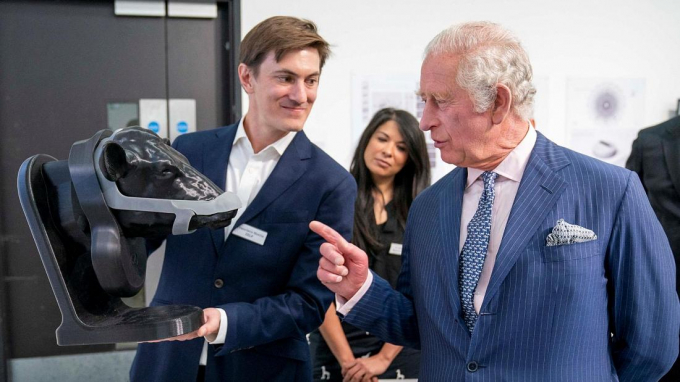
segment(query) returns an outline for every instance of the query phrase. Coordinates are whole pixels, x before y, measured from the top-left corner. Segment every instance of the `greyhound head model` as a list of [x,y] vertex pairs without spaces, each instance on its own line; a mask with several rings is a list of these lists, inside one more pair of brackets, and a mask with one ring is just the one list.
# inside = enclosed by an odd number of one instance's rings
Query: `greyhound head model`
[[172,148],[166,140],[159,137],[151,131],[137,127],[133,127],[119,130],[101,143],[95,154],[95,161],[98,157],[98,177],[109,207],[113,208],[119,223],[127,235],[148,237],[161,235],[190,233],[197,229],[206,227],[212,229],[222,228],[229,224],[233,214],[224,211],[229,207],[236,208],[241,205],[236,195],[225,193],[209,179],[192,167],[184,156]]

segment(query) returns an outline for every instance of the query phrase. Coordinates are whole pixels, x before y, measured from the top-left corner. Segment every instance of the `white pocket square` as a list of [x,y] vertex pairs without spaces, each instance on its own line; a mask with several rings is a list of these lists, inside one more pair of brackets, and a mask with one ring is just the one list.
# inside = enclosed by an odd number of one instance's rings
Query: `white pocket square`
[[597,236],[592,230],[576,225],[565,222],[564,219],[559,219],[546,239],[546,246],[555,246],[586,242],[596,240]]

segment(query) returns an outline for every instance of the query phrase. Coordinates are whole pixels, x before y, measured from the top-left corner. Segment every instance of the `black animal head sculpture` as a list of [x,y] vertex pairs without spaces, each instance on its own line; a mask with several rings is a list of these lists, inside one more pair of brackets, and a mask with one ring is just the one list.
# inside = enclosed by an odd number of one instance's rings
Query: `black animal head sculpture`
[[188,164],[188,160],[155,134],[138,126],[117,131],[102,130],[88,140],[77,142],[72,146],[68,161],[60,161],[46,155],[36,155],[26,160],[19,171],[18,186],[21,203],[62,315],[62,324],[57,330],[57,342],[61,345],[88,344],[154,340],[183,334],[197,329],[202,321],[202,309],[190,306],[167,306],[136,309],[125,305],[120,298],[134,295],[143,287],[146,264],[146,250],[145,239],[166,237],[169,233],[184,234],[202,228],[219,229],[230,224],[240,204],[235,194],[226,193]]
[[[190,165],[186,157],[172,148],[167,139],[163,139],[149,130],[138,127],[130,127],[116,132],[108,142],[103,143],[99,164],[102,174],[109,180],[115,182],[121,193],[126,196],[145,198],[180,200],[205,201],[213,200],[224,192],[210,180]],[[127,237],[164,237],[171,233],[175,216],[169,213],[123,210],[117,210],[113,212]],[[191,231],[205,227],[213,229],[223,228],[232,216],[228,211],[209,215],[193,215],[189,227]]]

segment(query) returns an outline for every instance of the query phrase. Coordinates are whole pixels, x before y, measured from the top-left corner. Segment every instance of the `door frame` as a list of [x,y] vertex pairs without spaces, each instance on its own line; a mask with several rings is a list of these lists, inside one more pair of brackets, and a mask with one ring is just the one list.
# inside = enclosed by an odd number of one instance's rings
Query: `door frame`
[[[225,78],[231,77],[232,86],[228,89],[224,89],[224,94],[229,94],[232,101],[230,105],[224,105],[230,112],[230,118],[234,123],[240,119],[242,115],[242,94],[238,74],[239,56],[241,37],[241,0],[218,0],[218,2],[229,3],[227,30],[223,31],[230,36],[229,43],[229,61],[231,65],[223,69],[229,71]],[[223,82],[223,87],[228,87],[227,82]]]

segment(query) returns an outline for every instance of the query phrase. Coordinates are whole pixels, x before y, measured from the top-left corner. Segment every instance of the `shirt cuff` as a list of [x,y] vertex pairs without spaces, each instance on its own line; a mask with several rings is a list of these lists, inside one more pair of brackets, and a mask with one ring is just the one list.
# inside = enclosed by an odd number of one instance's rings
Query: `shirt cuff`
[[351,309],[355,306],[366,293],[370,287],[372,283],[373,279],[373,274],[369,270],[367,278],[361,288],[357,292],[350,300],[346,300],[342,297],[336,294],[336,311],[344,316],[350,313]]
[[212,340],[206,336],[205,338],[207,342],[213,345],[219,345],[224,343],[226,339],[226,335],[228,323],[227,316],[225,310],[220,308],[216,308],[220,313],[220,324],[218,332],[216,337]]

